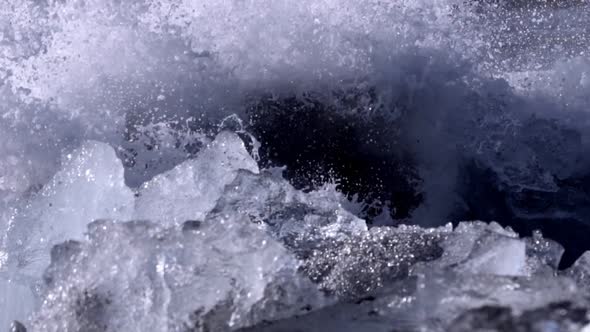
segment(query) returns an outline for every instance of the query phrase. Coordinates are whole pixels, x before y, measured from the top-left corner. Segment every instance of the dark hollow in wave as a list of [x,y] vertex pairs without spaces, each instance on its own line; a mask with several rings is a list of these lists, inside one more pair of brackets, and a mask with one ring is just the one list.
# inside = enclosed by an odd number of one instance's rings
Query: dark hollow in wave
[[369,219],[380,213],[384,205],[390,205],[392,217],[396,219],[408,218],[413,210],[422,202],[422,194],[416,190],[416,184],[419,180],[412,157],[396,140],[396,133],[385,118],[378,116],[367,118],[360,115],[339,113],[334,107],[323,103],[319,99],[309,96],[302,98],[293,96],[281,99],[264,98],[253,104],[249,111],[252,132],[263,144],[260,151],[262,166],[286,166],[285,175],[297,189],[314,189],[329,181],[336,181],[339,190],[352,197],[355,193],[359,200],[369,203],[364,212]]
[[[371,222],[372,218],[379,214],[384,206],[390,208],[392,220],[396,223],[411,222],[412,213],[424,202],[424,194],[420,189],[421,179],[418,171],[419,167],[410,148],[400,142],[395,125],[378,113],[368,116],[345,111],[310,94],[305,96],[290,96],[282,98],[267,97],[258,99],[249,106],[250,130],[263,144],[260,151],[262,166],[286,166],[286,176],[295,187],[302,189],[314,189],[326,182],[335,180],[340,190],[351,197],[355,195],[368,204],[362,216]],[[461,203],[447,215],[433,216],[439,222],[471,220],[496,221],[505,226],[510,226],[522,236],[528,236],[535,230],[541,230],[543,235],[560,243],[566,250],[561,263],[562,268],[570,266],[583,252],[590,249],[590,189],[590,175],[558,180],[559,191],[549,192],[529,190],[520,191],[502,182],[492,169],[479,163],[469,156],[459,156],[458,164],[460,169],[453,192]],[[555,212],[568,211],[568,216]]]
[[[463,165],[462,175],[458,182],[457,192],[465,204],[462,208],[456,209],[450,217],[454,220],[471,220],[498,221],[501,225],[511,227],[522,236],[530,236],[534,230],[540,230],[543,235],[556,241],[564,247],[565,252],[560,263],[561,268],[570,267],[580,255],[590,249],[590,210],[590,174],[574,178],[570,178],[558,181],[559,190],[555,192],[548,192],[528,190],[518,191],[510,191],[509,187],[504,186],[493,171],[475,162],[470,162]],[[568,211],[569,215],[561,215],[555,211]],[[528,215],[524,215],[515,211],[527,211]]]

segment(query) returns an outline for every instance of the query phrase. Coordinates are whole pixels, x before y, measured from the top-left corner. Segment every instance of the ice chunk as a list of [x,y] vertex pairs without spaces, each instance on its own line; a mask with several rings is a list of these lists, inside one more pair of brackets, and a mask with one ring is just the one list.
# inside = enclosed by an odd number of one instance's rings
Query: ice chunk
[[[169,223],[134,222],[121,224],[105,221],[92,223],[89,242],[70,242],[55,248],[52,254],[52,265],[45,278],[49,290],[45,297],[46,301],[32,324],[33,330],[89,330],[98,325],[107,330],[129,330],[193,328],[198,331],[208,329],[220,331],[247,326],[266,320],[275,320],[322,307],[337,298],[356,298],[408,275],[410,267],[417,262],[435,259],[441,255],[439,234],[412,227],[367,229],[363,221],[343,209],[340,203],[343,197],[331,187],[307,193],[296,190],[275,171],[256,174],[249,170],[238,170],[232,182],[222,188],[214,208],[199,221],[194,219],[184,222],[182,227],[166,228]],[[320,290],[337,296],[327,298]],[[216,181],[209,176],[202,181]]]
[[[526,274],[527,262],[532,259],[550,262],[555,256],[552,249],[545,257],[541,247],[531,247],[529,239],[520,240],[515,233],[496,224],[462,223],[453,231],[450,226],[432,229],[407,226],[366,229],[354,227],[354,217],[347,218],[331,190],[302,193],[271,173],[255,174],[242,170],[225,190],[214,209],[201,220],[186,221],[181,227],[167,228],[160,223],[139,222],[123,223],[103,221],[92,224],[88,242],[69,242],[55,248],[52,253],[52,265],[44,277],[48,291],[42,308],[30,323],[33,331],[90,330],[100,327],[102,331],[131,330],[195,330],[288,331],[299,328],[308,331],[390,331],[392,326],[402,329],[448,330],[462,314],[484,306],[509,307],[517,319],[523,318],[527,324],[533,320],[527,313],[545,306],[549,316],[553,313],[553,303],[573,303],[568,308],[554,307],[565,312],[563,321],[556,317],[539,323],[546,325],[568,323],[568,315],[585,303],[585,295],[571,278],[547,274]],[[326,298],[318,289],[335,296]],[[297,315],[313,311],[301,318]]]
[[[104,188],[84,187],[80,183],[89,176],[86,170],[111,164],[66,168],[29,204],[28,209],[57,200],[61,213],[47,211],[48,225],[59,225],[59,219],[109,217],[103,210],[83,207],[85,212],[74,209],[76,200],[60,198],[59,181],[69,183],[68,191],[75,194],[83,191],[104,199],[102,207],[115,204],[97,193],[102,191],[136,209],[122,209],[113,218],[139,217],[155,221],[120,222],[104,220],[91,223],[87,240],[65,242],[51,251],[51,264],[37,290],[42,293],[43,305],[26,324],[34,331],[82,330],[86,331],[161,330],[228,331],[249,328],[258,331],[287,327],[300,327],[315,331],[380,330],[389,331],[393,325],[409,329],[446,329],[463,313],[480,307],[492,305],[509,308],[517,318],[534,308],[568,300],[573,310],[585,302],[585,294],[573,278],[557,275],[555,270],[563,249],[536,233],[532,239],[520,239],[516,233],[495,223],[474,222],[431,229],[409,226],[367,228],[364,222],[345,209],[345,198],[331,186],[308,192],[298,191],[285,180],[277,169],[260,171],[239,137],[231,132],[223,132],[195,158],[144,184],[135,202],[131,191],[123,185],[121,168],[109,171],[117,176],[119,195]],[[10,279],[21,280],[29,276],[28,284],[35,284],[35,274],[30,272],[33,262],[17,268],[15,256],[10,255],[7,266],[12,267]],[[18,297],[36,299],[30,288],[9,286],[6,282],[1,285]],[[83,222],[58,234],[81,240]],[[39,214],[22,212],[23,225],[35,225],[31,217]],[[12,311],[5,319],[23,319],[23,315]],[[26,234],[16,223],[12,234]],[[111,149],[104,160],[117,160]],[[293,318],[310,311],[310,315],[299,319]],[[109,183],[102,174],[100,184]],[[42,228],[51,235],[54,228]],[[41,195],[52,187],[51,195]],[[99,154],[100,145],[91,151]]]
[[306,193],[295,189],[289,182],[282,178],[279,169],[271,169],[259,175],[245,170],[237,172],[237,178],[227,186],[223,194],[212,211],[210,215],[231,215],[237,213],[246,215],[254,222],[261,223],[274,236],[287,242],[295,236],[303,236],[309,241],[322,241],[327,237],[350,236],[367,232],[366,222],[346,210],[341,203],[347,199],[331,185],[324,188]]
[[209,211],[213,208],[223,192],[226,186],[234,180],[239,170],[244,169],[255,173],[259,172],[257,163],[248,153],[243,142],[236,134],[225,131],[219,134],[194,160],[189,160],[179,165],[173,169],[157,176],[140,188],[139,195],[136,201],[135,218],[155,220],[168,223],[179,223],[189,220],[202,220]]
[[239,172],[236,180],[226,187],[226,191],[208,217],[220,218],[242,214],[247,216],[252,221],[259,224],[288,248],[302,261],[302,269],[323,291],[344,298],[355,298],[378,289],[394,280],[407,276],[409,268],[417,262],[433,260],[441,256],[442,251],[438,243],[442,239],[439,234],[410,227],[396,229],[388,228],[375,228],[368,230],[364,221],[344,209],[341,203],[345,198],[331,186],[306,193],[295,189],[275,171],[266,171],[259,175],[246,171]]
[[445,252],[440,263],[445,266],[459,264],[465,273],[480,273],[511,276],[528,276],[532,274],[554,274],[558,267],[564,249],[554,241],[544,238],[540,232],[534,232],[532,238],[519,239],[516,233],[509,229],[505,229],[495,222],[488,224],[480,222],[471,222],[467,223],[460,223],[456,230],[446,240],[444,244]]
[[[113,149],[107,144],[90,141],[85,143],[77,150],[65,156],[63,170],[57,173],[51,181],[36,195],[22,207],[12,222],[13,227],[9,235],[9,249],[20,253],[11,257],[18,260],[18,266],[27,266],[25,270],[30,271],[32,275],[40,275],[49,261],[49,249],[54,245],[68,239],[81,239],[89,223],[100,218],[129,219],[132,214],[134,194],[124,183],[124,170]],[[48,258],[41,260],[40,255]]]
[[[549,274],[539,274],[514,276],[505,272],[520,271],[528,257],[515,265],[519,268],[514,270],[511,262],[505,266],[488,258],[499,253],[507,253],[515,249],[511,246],[516,242],[520,252],[528,253],[541,254],[520,247],[531,240],[519,240],[514,233],[495,224],[475,223],[462,223],[453,233],[448,227],[428,230],[417,228],[386,228],[389,233],[381,239],[392,241],[402,235],[394,232],[413,232],[424,237],[428,233],[444,238],[440,243],[446,251],[439,260],[425,261],[410,267],[410,275],[398,274],[401,278],[391,281],[379,289],[372,288],[356,301],[341,301],[330,307],[320,309],[307,315],[268,324],[260,324],[244,331],[260,332],[293,331],[303,330],[312,332],[339,331],[390,331],[394,328],[401,331],[454,331],[464,327],[471,331],[481,327],[488,327],[493,331],[511,331],[515,325],[524,331],[577,331],[588,322],[586,294],[572,279]],[[379,244],[356,241],[355,245],[356,251],[345,248],[336,260],[352,267],[339,274],[342,278],[356,281],[363,285],[365,269],[379,275],[379,259],[371,260],[378,251]],[[499,308],[507,315],[486,316],[487,311],[482,308]],[[506,318],[507,328],[493,330],[501,321],[502,316]],[[348,263],[359,259],[364,263],[360,265]],[[361,248],[365,246],[373,249],[364,252]],[[509,247],[506,251],[500,250],[505,244]],[[402,250],[401,260],[405,259]],[[356,256],[359,251],[364,254]]]
[[[133,207],[133,192],[124,185],[123,167],[112,148],[107,144],[89,141],[63,159],[63,167],[42,190],[20,206],[12,218],[7,240],[7,248],[8,256],[6,264],[1,268],[0,287],[7,289],[1,293],[5,301],[0,309],[7,319],[24,319],[32,308],[33,300],[32,288],[50,262],[49,253],[51,247],[67,239],[82,239],[87,224],[98,218],[130,219]],[[8,326],[9,321],[0,321],[0,330]],[[16,305],[11,299],[19,299],[20,306]]]
[[525,242],[517,238],[517,234],[509,230],[503,228],[496,223],[486,224],[482,222],[472,222],[470,223],[460,223],[455,230],[446,240],[443,246],[445,250],[443,257],[440,263],[444,266],[455,265],[460,264],[462,270],[466,273],[478,274],[477,273],[501,275],[510,275],[515,276],[526,275],[526,246]]
[[525,243],[521,240],[509,238],[503,238],[486,243],[482,240],[474,250],[465,264],[465,268],[471,270],[472,273],[485,273],[498,275],[515,276],[526,274],[526,268]]
[[178,331],[224,331],[250,325],[260,321],[286,317],[298,313],[304,308],[321,304],[323,298],[306,278],[297,274],[298,262],[283,247],[246,219],[229,219],[187,223],[181,228],[165,228],[149,222],[116,223],[109,221],[91,223],[88,242],[69,242],[55,248],[52,255],[52,264],[45,276],[49,292],[43,305],[32,324],[32,331]]
[[590,280],[590,251],[586,251],[566,272],[566,274],[572,277],[579,282],[580,285],[587,287],[588,283]]
[[557,270],[562,256],[564,252],[564,248],[556,242],[543,237],[540,231],[534,231],[531,238],[526,238],[527,250],[526,248],[527,260],[527,267],[530,271],[531,274],[554,274]]
[[514,310],[516,314],[545,305],[562,301],[571,301],[575,303],[581,303],[583,295],[579,294],[578,287],[570,278],[556,278],[556,260],[561,256],[562,248],[551,241],[545,240],[538,233],[531,239],[519,239],[514,232],[501,228],[498,224],[470,223],[461,223],[443,244],[445,254],[442,260],[433,262],[418,273],[420,280],[415,296],[408,312],[420,312],[419,318],[436,317],[435,321],[444,321],[448,323],[466,310],[482,306],[502,304]]

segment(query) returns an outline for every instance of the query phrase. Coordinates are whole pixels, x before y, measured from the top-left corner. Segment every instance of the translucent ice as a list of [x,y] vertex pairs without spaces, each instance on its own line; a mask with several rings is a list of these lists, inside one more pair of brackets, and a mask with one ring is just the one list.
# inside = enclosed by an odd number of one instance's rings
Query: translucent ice
[[[87,225],[95,219],[106,218],[128,219],[132,216],[133,192],[124,183],[122,164],[109,145],[97,142],[86,142],[80,148],[64,157],[63,170],[57,173],[48,184],[17,208],[10,222],[4,249],[9,253],[6,263],[0,267],[4,273],[0,277],[2,283],[14,284],[6,298],[23,298],[21,309],[12,303],[5,303],[0,311],[8,317],[23,319],[28,310],[32,309],[32,291],[49,262],[49,252],[51,247],[68,239],[82,239]],[[8,321],[1,321],[2,326],[8,326]]]
[[177,223],[189,220],[202,220],[205,216],[215,205],[227,185],[233,181],[241,169],[257,173],[258,165],[248,153],[242,140],[235,134],[228,132],[221,132],[194,160],[189,160],[179,165],[170,171],[157,176],[143,185],[139,190],[134,217],[138,219],[147,219],[169,223]]
[[343,208],[342,201],[346,199],[331,186],[319,190],[306,193],[295,189],[275,171],[257,175],[243,170],[227,189],[210,216],[216,218],[221,218],[238,214],[246,215],[253,222],[261,224],[264,229],[278,239],[302,261],[302,269],[307,276],[317,283],[319,288],[328,293],[344,298],[355,298],[376,290],[396,279],[406,277],[409,267],[418,262],[432,260],[438,258],[442,252],[439,246],[440,234],[410,227],[394,230],[387,228],[376,228],[368,230],[364,222]]
[[566,273],[578,281],[582,285],[587,288],[590,280],[590,251],[587,251],[578,259],[570,269],[568,269]]
[[[204,182],[196,186],[213,195],[176,200],[174,206],[182,211],[168,210],[171,221],[165,219],[167,214],[155,209],[159,223],[143,222],[120,223],[108,221],[94,222],[90,228],[88,241],[65,243],[52,249],[52,266],[46,272],[42,289],[44,303],[30,325],[33,331],[92,330],[99,328],[109,331],[153,329],[175,331],[187,328],[222,331],[253,325],[264,320],[276,320],[323,307],[339,298],[354,299],[408,275],[410,267],[417,262],[435,259],[440,256],[440,235],[414,228],[367,230],[364,222],[345,210],[341,203],[345,198],[335,191],[333,186],[307,193],[296,190],[275,171],[257,173],[258,169],[235,134],[223,133],[191,163],[206,176],[197,179]],[[198,165],[205,160],[221,160],[218,172],[212,173]],[[170,189],[181,188],[184,182],[168,182]],[[205,202],[201,211],[193,208],[200,202]],[[182,215],[186,210],[201,214]],[[180,164],[171,174],[185,166]],[[180,226],[182,219],[191,217]]]
[[[403,229],[392,230],[385,238],[394,239],[408,231],[426,234],[435,233],[444,252],[440,259],[420,262],[410,267],[410,273],[396,280],[391,280],[378,289],[353,302],[342,301],[332,306],[315,311],[303,317],[292,318],[267,325],[261,324],[246,331],[356,331],[391,331],[392,329],[406,331],[454,331],[463,328],[479,331],[486,327],[494,331],[548,331],[577,331],[588,322],[586,292],[569,277],[557,277],[555,267],[551,267],[553,254],[543,255],[541,249],[552,246],[532,246],[531,241],[518,240],[512,232],[497,225],[488,226],[482,223],[464,224],[454,231],[447,227],[435,230]],[[524,275],[528,271],[523,265],[531,259],[551,270],[553,274]],[[378,265],[371,261],[372,256],[365,254],[359,256],[364,258],[365,266],[372,266],[374,271],[379,271]],[[350,280],[362,280],[363,268],[357,268]],[[346,251],[349,260],[355,258],[355,251]],[[510,255],[515,250],[520,252],[514,260]],[[507,315],[484,315],[493,312],[502,312]],[[499,264],[496,259],[505,258],[507,262]],[[518,255],[525,255],[523,262]],[[542,242],[538,235],[535,241]],[[363,243],[359,241],[357,246],[362,247]],[[372,249],[377,250],[378,246],[372,245]],[[539,256],[548,259],[539,261]]]
[[182,228],[167,229],[148,222],[115,223],[107,221],[95,222],[90,226],[88,243],[69,242],[55,248],[52,253],[52,265],[44,275],[49,291],[41,308],[31,325],[33,331],[224,331],[266,320],[286,317],[321,305],[324,299],[309,280],[298,274],[298,261],[280,245],[248,220],[231,218],[200,223],[187,221]]
[[494,223],[489,225],[479,222],[461,223],[447,241],[445,248],[445,256],[443,260],[446,263],[461,263],[461,268],[467,273],[475,273],[518,276],[526,274],[526,266],[525,243],[519,239],[515,233],[504,229]]

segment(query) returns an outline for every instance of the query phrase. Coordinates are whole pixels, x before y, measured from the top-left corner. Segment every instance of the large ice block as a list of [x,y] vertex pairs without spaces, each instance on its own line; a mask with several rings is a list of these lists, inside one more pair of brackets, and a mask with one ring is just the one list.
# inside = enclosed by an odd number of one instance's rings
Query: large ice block
[[202,220],[207,213],[214,207],[226,186],[234,180],[238,171],[242,169],[257,173],[259,168],[256,162],[248,153],[243,142],[236,134],[228,132],[222,132],[194,159],[188,160],[169,171],[157,176],[143,185],[139,190],[139,195],[136,201],[134,219],[146,219],[168,223],[179,223],[189,220]]
[[[0,283],[6,292],[2,291],[0,297],[4,297],[0,310],[6,319],[24,319],[33,308],[35,295],[33,293],[50,261],[49,254],[51,247],[68,239],[82,239],[87,226],[90,222],[100,218],[129,219],[132,214],[134,193],[124,184],[123,167],[112,148],[108,144],[90,141],[85,143],[75,151],[64,156],[63,167],[41,190],[17,208],[10,221],[6,244],[7,260],[1,268]],[[0,329],[8,325],[10,321],[1,320]]]

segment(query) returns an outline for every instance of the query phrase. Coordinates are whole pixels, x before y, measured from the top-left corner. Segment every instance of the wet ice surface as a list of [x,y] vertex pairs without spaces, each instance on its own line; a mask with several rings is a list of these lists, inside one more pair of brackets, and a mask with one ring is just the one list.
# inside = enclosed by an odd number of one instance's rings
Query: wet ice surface
[[590,8],[586,1],[503,1],[423,0],[182,1],[158,0],[0,1],[0,330],[38,331],[590,331],[589,255],[590,215],[588,60]]
[[57,173],[43,189],[20,204],[8,222],[3,241],[7,259],[2,262],[3,275],[2,286],[7,290],[4,294],[2,315],[9,320],[13,317],[26,318],[35,301],[34,297],[39,278],[49,263],[49,250],[66,239],[83,239],[87,224],[94,219],[103,218],[129,219],[132,215],[133,192],[124,185],[122,164],[111,147],[103,143],[90,141],[83,144],[80,148],[65,156],[63,170]]
[[[528,331],[542,323],[574,330],[587,324],[584,257],[569,271],[557,272],[556,267],[563,250],[559,245],[537,234],[531,239],[521,239],[513,232],[498,225],[475,222],[430,229],[408,226],[367,228],[364,222],[344,208],[345,197],[330,186],[306,193],[295,189],[275,170],[259,171],[241,139],[231,132],[221,132],[189,165],[200,170],[212,160],[224,161],[211,175],[200,180],[208,183],[184,188],[182,197],[194,197],[207,187],[215,198],[200,205],[175,199],[174,210],[157,210],[179,171],[190,166],[182,164],[149,182],[151,193],[140,187],[135,198],[121,176],[121,167],[111,148],[90,141],[71,156],[72,164],[56,175],[52,183],[61,183],[62,174],[69,174],[72,195],[82,186],[87,197],[96,196],[89,203],[107,199],[100,206],[108,206],[109,200],[141,208],[141,202],[153,199],[152,209],[142,209],[142,218],[156,221],[125,221],[138,212],[121,210],[116,204],[105,214],[109,218],[90,223],[85,237],[76,229],[87,225],[79,220],[97,219],[93,206],[80,206],[72,212],[58,205],[69,198],[57,188],[49,198],[42,194],[32,198],[30,212],[45,208],[48,198],[61,214],[62,226],[68,221],[63,215],[74,216],[66,233],[47,222],[27,229],[42,231],[51,244],[66,241],[51,248],[51,265],[45,258],[49,250],[28,250],[27,261],[11,263],[13,259],[26,259],[10,254],[7,265],[15,280],[38,280],[38,294],[31,295],[26,287],[12,288],[30,297],[29,309],[36,308],[30,319],[23,320],[30,331],[121,331],[125,330],[212,331],[250,330],[257,331],[327,331],[391,330],[392,325],[400,329],[459,330],[482,323],[478,315],[491,315],[486,324],[501,327],[511,324]],[[31,241],[35,234],[14,233],[16,243]],[[106,166],[101,172],[92,169],[99,155]],[[43,210],[43,216],[51,216],[51,210]],[[214,185],[226,179],[221,189]]]

